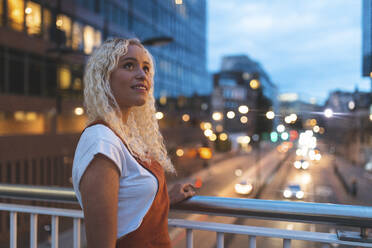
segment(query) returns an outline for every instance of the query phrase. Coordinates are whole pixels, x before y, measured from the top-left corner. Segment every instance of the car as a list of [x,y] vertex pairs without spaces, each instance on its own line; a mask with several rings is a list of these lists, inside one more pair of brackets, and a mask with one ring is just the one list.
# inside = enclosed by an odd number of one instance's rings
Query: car
[[253,185],[251,181],[247,179],[243,179],[238,183],[236,183],[234,188],[236,193],[242,195],[249,195],[253,190]]
[[300,169],[306,170],[307,169],[310,167],[310,162],[304,159],[299,159],[301,160],[296,160],[293,164],[295,168]]
[[289,199],[303,199],[304,195],[304,193],[301,189],[301,186],[298,184],[291,184],[287,185],[283,192],[283,194],[284,198]]
[[372,173],[372,158],[366,163],[365,167],[365,171],[370,172],[368,173]]

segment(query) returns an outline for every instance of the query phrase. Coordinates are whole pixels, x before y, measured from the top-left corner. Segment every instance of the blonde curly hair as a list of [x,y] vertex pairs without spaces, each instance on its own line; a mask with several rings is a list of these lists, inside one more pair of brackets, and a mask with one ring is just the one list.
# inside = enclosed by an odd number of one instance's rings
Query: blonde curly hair
[[[152,159],[161,164],[165,171],[175,173],[174,167],[167,154],[162,135],[159,130],[158,122],[155,116],[155,100],[153,95],[154,87],[153,78],[154,80],[154,63],[153,58],[147,49],[142,45],[138,39],[128,39],[117,38],[107,40],[98,48],[93,53],[90,57],[86,66],[84,76],[84,103],[88,118],[88,125],[96,121],[101,120],[107,123],[110,127],[125,143],[130,152],[143,161],[148,162]],[[128,45],[136,45],[142,48],[149,56],[151,64],[151,87],[146,102],[143,106],[131,108],[126,124],[122,120],[122,115],[119,105],[115,99],[109,83],[111,74],[115,68],[117,68],[120,57],[128,53]]]

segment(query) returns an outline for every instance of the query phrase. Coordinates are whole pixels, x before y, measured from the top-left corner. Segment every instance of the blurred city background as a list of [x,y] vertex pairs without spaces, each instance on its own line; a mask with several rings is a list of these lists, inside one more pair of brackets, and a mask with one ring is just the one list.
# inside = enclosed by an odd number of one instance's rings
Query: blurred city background
[[[196,186],[199,195],[364,205],[372,205],[372,136],[372,4],[371,0],[311,1],[173,0],[0,0],[0,184],[8,184],[71,187],[71,169],[75,147],[87,120],[83,104],[83,72],[88,56],[106,39],[112,37],[136,37],[143,42],[155,58],[156,70],[155,80],[156,114],[170,156],[178,172],[177,176],[168,176],[169,184],[190,181]],[[9,215],[0,213],[0,247],[9,247]],[[19,247],[27,247],[29,226],[29,216],[19,216]],[[40,230],[40,247],[48,247],[50,235],[49,218],[40,218],[38,223]],[[55,206],[78,209],[78,206],[21,200],[0,199],[6,203],[24,203],[42,206]],[[229,236],[225,238],[226,247],[240,247],[246,241],[242,238]],[[174,247],[182,247],[184,238],[179,232],[171,230]],[[277,227],[307,229],[307,225],[280,223]],[[207,235],[202,233],[195,235],[195,240],[208,240]],[[276,247],[275,242],[268,241],[260,247]],[[226,222],[245,224],[240,219]],[[299,244],[295,247],[313,247],[308,245]],[[61,224],[61,231],[69,230]],[[215,241],[208,241],[211,248]]]

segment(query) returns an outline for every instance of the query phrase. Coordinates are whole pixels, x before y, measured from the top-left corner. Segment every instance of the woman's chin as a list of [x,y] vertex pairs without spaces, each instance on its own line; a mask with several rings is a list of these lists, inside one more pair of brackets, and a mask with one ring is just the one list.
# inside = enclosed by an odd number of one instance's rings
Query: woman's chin
[[139,107],[144,105],[146,103],[146,99],[139,99],[134,103],[134,107],[135,106]]
[[124,102],[125,101],[122,101],[118,103],[121,109],[127,109],[133,107],[138,107],[142,106],[146,103],[147,99],[147,97],[137,97],[139,98],[133,98],[129,100],[129,99]]

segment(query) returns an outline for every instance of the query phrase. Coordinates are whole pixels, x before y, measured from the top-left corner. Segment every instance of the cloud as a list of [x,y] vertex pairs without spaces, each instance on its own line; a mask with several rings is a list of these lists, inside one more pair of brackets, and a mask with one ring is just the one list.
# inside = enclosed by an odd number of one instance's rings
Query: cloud
[[352,79],[354,85],[358,82],[362,85],[367,85],[360,76],[361,46],[360,14],[361,10],[360,1],[340,0],[315,0],[309,1],[287,0],[232,0],[228,1],[218,0],[209,1],[208,68],[212,71],[218,70],[222,56],[230,54],[246,54],[262,64],[281,91],[297,87],[298,82],[302,82],[301,89],[311,91],[311,86],[318,85],[323,88],[321,92],[327,92],[334,87],[339,86],[348,88]]

